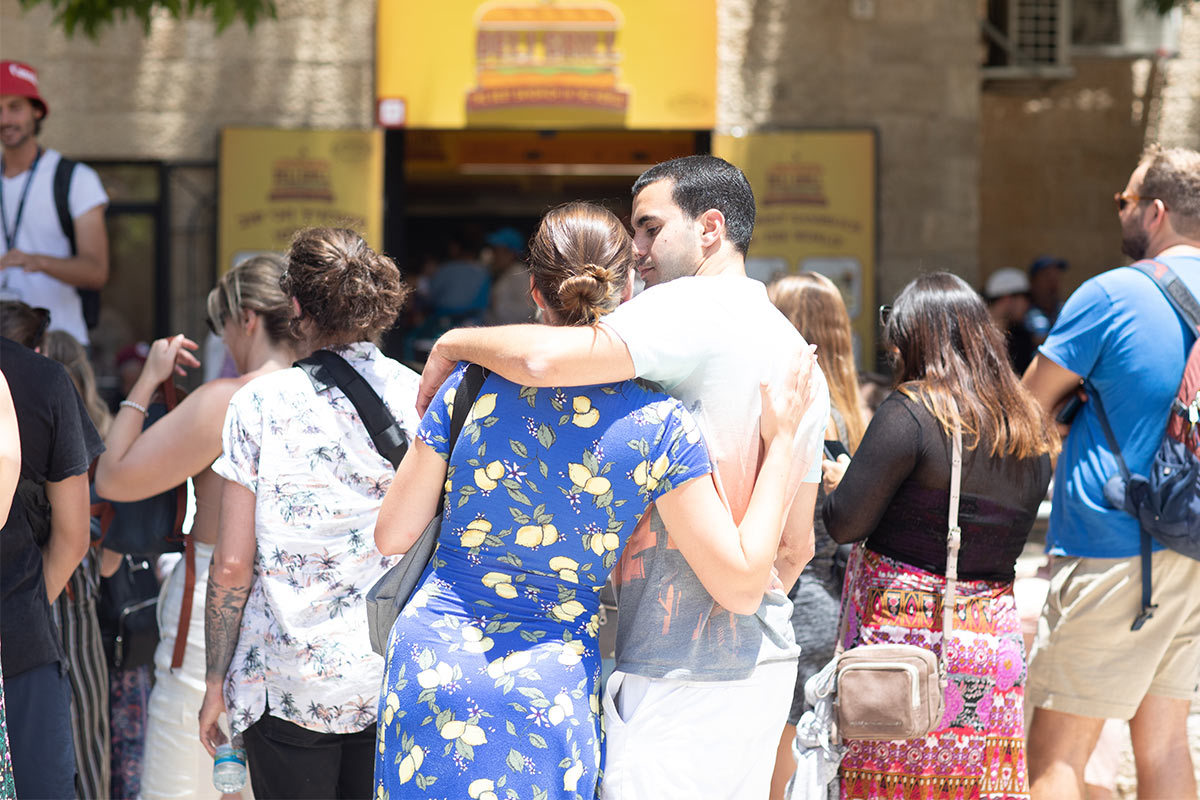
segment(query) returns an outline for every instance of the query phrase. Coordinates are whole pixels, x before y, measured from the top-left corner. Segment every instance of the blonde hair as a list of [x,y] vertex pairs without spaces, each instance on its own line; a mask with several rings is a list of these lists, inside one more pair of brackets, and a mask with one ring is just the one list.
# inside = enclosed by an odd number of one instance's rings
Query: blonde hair
[[849,437],[849,449],[853,454],[861,440],[867,426],[861,407],[849,316],[840,291],[830,279],[818,273],[803,272],[778,278],[768,286],[768,297],[810,344],[816,344],[821,367],[827,379],[831,403],[844,419]]
[[284,271],[285,259],[277,254],[267,252],[246,260],[222,275],[207,297],[206,307],[209,325],[218,335],[227,320],[240,318],[242,310],[252,310],[262,318],[269,339],[276,344],[295,342],[297,338],[291,327],[292,309],[290,298],[280,287],[280,278]]
[[46,332],[41,345],[41,354],[63,365],[83,401],[90,419],[102,438],[106,436],[112,421],[112,416],[97,390],[94,371],[87,357],[85,348],[71,334],[58,330]]

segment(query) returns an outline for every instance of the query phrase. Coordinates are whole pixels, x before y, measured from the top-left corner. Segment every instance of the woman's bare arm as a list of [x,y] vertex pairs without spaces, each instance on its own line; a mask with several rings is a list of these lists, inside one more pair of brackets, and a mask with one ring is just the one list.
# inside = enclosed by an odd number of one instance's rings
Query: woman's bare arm
[[381,506],[374,533],[377,548],[385,555],[404,553],[414,544],[428,523],[439,512],[438,503],[447,473],[447,464],[432,447],[417,439],[408,450],[398,469]]
[[[165,416],[143,431],[144,415],[136,409],[126,406],[120,407],[106,439],[106,449],[97,463],[95,482],[97,493],[108,500],[133,501],[150,497],[172,488],[208,467],[221,453],[221,430],[230,399],[243,382],[235,379],[219,379],[202,385]],[[174,371],[176,364],[198,364],[185,349],[189,341],[180,336],[155,342],[142,373],[127,399],[144,406],[149,404],[157,387]]]
[[751,614],[757,609],[770,582],[784,524],[792,499],[789,479],[793,463],[793,439],[805,411],[814,400],[812,347],[793,365],[785,391],[778,395],[762,385],[762,429],[766,450],[747,511],[740,525],[735,525],[710,476],[691,481],[663,495],[655,503],[671,537],[699,579],[717,602],[734,613]]

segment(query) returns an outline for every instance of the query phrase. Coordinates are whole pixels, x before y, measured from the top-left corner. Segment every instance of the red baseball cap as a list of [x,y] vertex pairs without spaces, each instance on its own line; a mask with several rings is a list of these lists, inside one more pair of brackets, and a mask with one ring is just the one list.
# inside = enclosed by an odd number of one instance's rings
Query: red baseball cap
[[0,95],[14,95],[28,98],[34,105],[40,107],[44,116],[48,115],[48,105],[39,94],[38,87],[38,75],[36,69],[26,64],[15,61],[5,60],[0,62]]

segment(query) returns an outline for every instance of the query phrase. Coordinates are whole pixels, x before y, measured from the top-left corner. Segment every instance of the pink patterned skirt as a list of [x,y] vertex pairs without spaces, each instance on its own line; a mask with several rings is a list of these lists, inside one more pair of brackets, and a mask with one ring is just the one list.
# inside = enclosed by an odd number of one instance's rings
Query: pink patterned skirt
[[[841,794],[843,800],[869,799],[890,800],[996,800],[1028,797],[1023,730],[1023,688],[1026,675],[1024,647],[1011,582],[958,581],[955,621],[947,656],[950,679],[945,698],[945,714],[939,728],[920,740],[852,742],[842,763]],[[882,643],[919,645],[940,654],[942,643],[942,606],[945,578],[862,548],[858,569],[848,569],[849,615],[845,647]]]

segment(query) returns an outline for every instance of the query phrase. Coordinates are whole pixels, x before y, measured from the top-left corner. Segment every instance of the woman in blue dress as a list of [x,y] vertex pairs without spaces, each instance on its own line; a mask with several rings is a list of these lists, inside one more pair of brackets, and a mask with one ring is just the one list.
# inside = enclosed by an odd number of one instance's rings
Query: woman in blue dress
[[[629,381],[568,389],[521,387],[493,374],[486,379],[446,464],[451,411],[465,368],[462,364],[438,391],[382,505],[374,536],[381,553],[405,552],[435,513],[442,488],[447,489],[441,538],[419,587],[392,629],[379,711],[376,799],[444,797],[468,800],[594,798],[602,775],[602,724],[599,712],[600,659],[597,648],[599,591],[650,503],[655,503],[678,548],[719,603],[735,613],[754,613],[766,586],[782,528],[793,438],[808,392],[776,394],[763,390],[764,462],[750,507],[740,527],[735,525],[717,493],[706,448],[693,419],[677,401]],[[599,206],[575,202],[547,213],[530,244],[532,294],[547,323],[590,326],[622,300],[634,258],[630,238],[618,218]],[[791,373],[799,379],[802,364],[811,363],[800,353]]]

